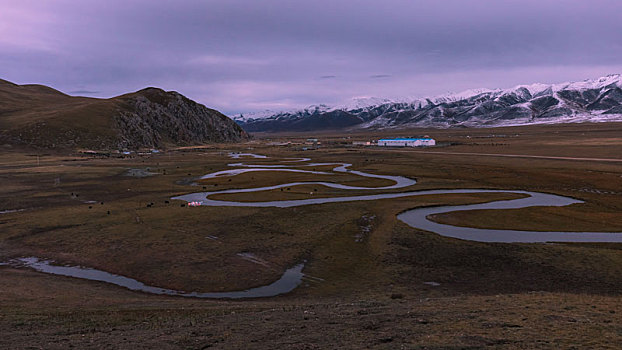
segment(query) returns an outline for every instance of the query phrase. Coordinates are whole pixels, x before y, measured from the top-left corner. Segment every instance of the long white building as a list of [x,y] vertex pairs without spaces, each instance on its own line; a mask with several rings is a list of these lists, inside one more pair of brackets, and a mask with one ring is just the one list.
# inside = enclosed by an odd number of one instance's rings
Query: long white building
[[395,138],[391,139],[382,139],[378,140],[378,146],[399,147],[412,147],[433,146],[436,144],[435,140],[431,138]]

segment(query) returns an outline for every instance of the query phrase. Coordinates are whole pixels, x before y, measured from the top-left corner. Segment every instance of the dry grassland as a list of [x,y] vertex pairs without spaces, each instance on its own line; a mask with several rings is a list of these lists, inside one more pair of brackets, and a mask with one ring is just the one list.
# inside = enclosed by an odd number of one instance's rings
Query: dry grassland
[[[0,266],[0,348],[177,348],[395,348],[420,349],[479,348],[613,348],[622,342],[620,291],[622,287],[622,252],[620,244],[494,244],[456,240],[412,228],[396,220],[396,213],[420,206],[475,203],[518,197],[503,193],[435,195],[364,202],[335,203],[291,208],[184,207],[169,198],[184,193],[265,186],[298,181],[323,181],[370,187],[391,185],[387,180],[362,178],[351,174],[320,175],[272,172],[259,172],[198,181],[203,174],[229,169],[228,163],[274,164],[274,158],[309,157],[315,162],[348,162],[354,170],[415,178],[419,183],[409,188],[381,192],[444,188],[482,188],[531,190],[570,196],[586,201],[569,207],[450,213],[436,216],[435,220],[464,226],[561,231],[622,231],[622,162],[601,159],[622,159],[622,124],[597,124],[466,130],[412,130],[402,134],[430,134],[441,146],[428,149],[386,149],[350,146],[352,141],[397,135],[381,134],[318,135],[322,143],[320,149],[301,151],[306,135],[260,135],[247,144],[186,148],[133,158],[98,158],[3,148],[0,157],[0,210],[25,209],[0,215],[0,259],[33,256],[92,267],[134,278],[151,285],[191,291],[224,291],[245,289],[273,282],[287,268],[306,259],[305,273],[312,277],[289,295],[263,300],[231,301],[198,300],[147,295],[109,285]],[[256,201],[340,196],[377,193],[373,191],[345,191],[318,185],[299,185],[289,189],[213,196],[218,199]],[[226,156],[230,150],[270,155],[271,159],[232,159]],[[157,173],[147,177],[126,176],[128,168]],[[239,254],[248,252],[268,263],[256,264]],[[287,146],[270,146],[273,141],[294,143]],[[318,167],[305,170],[328,171],[332,167]],[[544,157],[586,158],[577,160]]]

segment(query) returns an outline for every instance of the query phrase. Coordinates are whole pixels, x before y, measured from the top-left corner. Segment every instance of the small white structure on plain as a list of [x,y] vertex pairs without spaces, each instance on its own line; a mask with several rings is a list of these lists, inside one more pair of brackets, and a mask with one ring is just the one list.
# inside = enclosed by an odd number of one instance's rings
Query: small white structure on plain
[[378,140],[378,146],[397,147],[415,147],[432,146],[436,145],[435,140],[431,138],[394,138],[390,139],[382,139]]

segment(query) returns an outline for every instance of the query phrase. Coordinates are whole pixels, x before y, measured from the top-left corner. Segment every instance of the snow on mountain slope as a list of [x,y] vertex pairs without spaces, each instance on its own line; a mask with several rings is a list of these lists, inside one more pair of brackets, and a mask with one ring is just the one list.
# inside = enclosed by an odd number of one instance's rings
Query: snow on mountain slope
[[274,113],[270,112],[234,117],[236,121],[249,131],[296,131],[328,129],[361,128],[436,127],[440,128],[461,126],[472,127],[484,127],[546,123],[622,121],[622,78],[619,73],[595,79],[555,84],[540,84],[520,85],[507,89],[476,89],[430,97],[401,101],[376,98],[357,98],[343,105],[331,107],[324,105],[312,106],[296,111]]
[[312,105],[299,110],[289,111],[276,111],[268,110],[257,112],[242,113],[232,117],[233,120],[241,122],[248,122],[248,121],[275,117],[281,115],[285,115],[323,112],[339,110],[347,111],[352,110],[362,109],[395,102],[397,101],[383,98],[373,97],[356,97],[342,104],[330,107],[330,106],[324,104],[316,105]]
[[372,97],[356,97],[345,103],[331,108],[334,110],[351,110],[367,108],[381,105],[389,103],[395,103],[399,101],[395,100],[392,100],[384,98]]
[[244,113],[233,116],[232,119],[237,122],[245,122],[251,120],[267,118],[275,115],[280,113],[272,110],[263,110],[265,111],[254,112]]

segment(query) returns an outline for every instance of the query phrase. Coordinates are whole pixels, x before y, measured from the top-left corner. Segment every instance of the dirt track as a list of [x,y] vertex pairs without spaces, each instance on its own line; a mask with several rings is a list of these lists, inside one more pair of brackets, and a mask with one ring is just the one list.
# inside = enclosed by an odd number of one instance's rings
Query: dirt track
[[569,157],[551,156],[526,155],[514,154],[503,154],[485,153],[463,152],[446,152],[428,151],[406,150],[400,151],[392,150],[392,152],[406,152],[422,154],[436,154],[459,155],[482,156],[500,157],[521,158],[550,159],[555,160],[589,161],[604,162],[622,162],[622,159],[600,158]]

